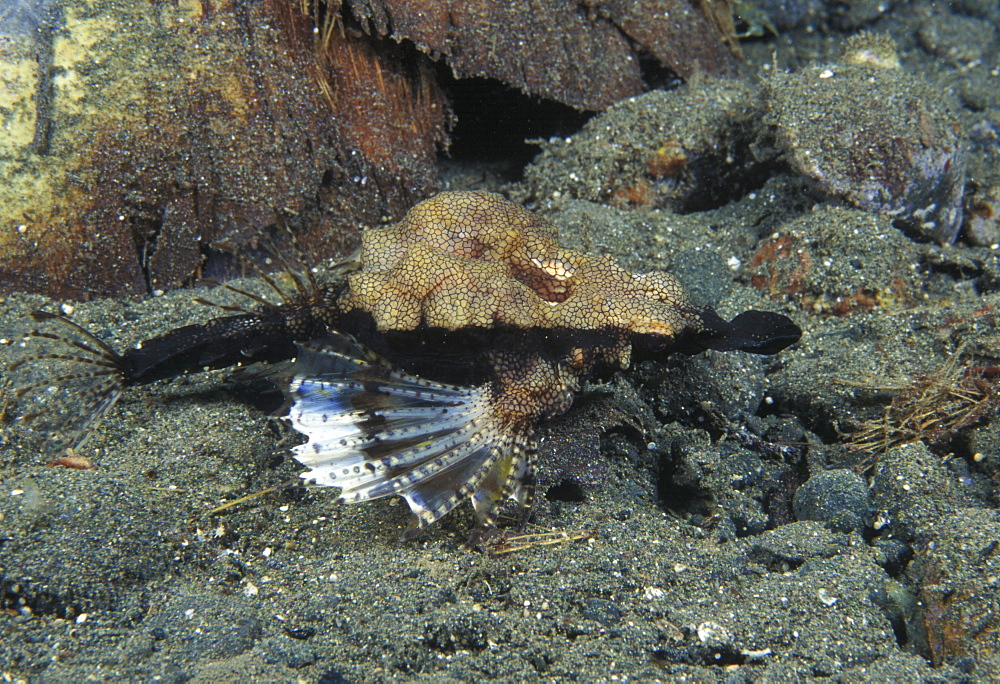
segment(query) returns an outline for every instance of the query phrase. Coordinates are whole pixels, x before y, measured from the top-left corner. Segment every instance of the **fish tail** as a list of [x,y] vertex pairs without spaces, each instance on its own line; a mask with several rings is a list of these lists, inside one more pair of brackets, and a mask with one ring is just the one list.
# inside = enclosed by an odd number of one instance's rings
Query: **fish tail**
[[[21,408],[18,419],[48,447],[58,452],[80,450],[128,386],[125,360],[109,346],[79,325],[62,316],[42,311],[33,311],[30,316],[38,323],[55,322],[64,327],[64,333],[38,329],[30,331],[21,338],[23,346],[29,349],[28,354],[9,365],[15,389],[13,393]],[[54,342],[62,347],[53,352],[31,353],[30,346],[33,341],[40,341],[47,346]]]

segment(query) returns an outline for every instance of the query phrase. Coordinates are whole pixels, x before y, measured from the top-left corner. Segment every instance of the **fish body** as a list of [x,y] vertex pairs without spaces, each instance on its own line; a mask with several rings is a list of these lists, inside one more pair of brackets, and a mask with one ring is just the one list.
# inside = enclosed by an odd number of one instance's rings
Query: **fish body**
[[397,495],[405,499],[414,515],[411,536],[468,499],[483,530],[493,525],[503,503],[511,499],[523,510],[531,507],[535,468],[534,426],[568,410],[580,385],[598,366],[627,367],[634,356],[715,350],[773,354],[798,340],[802,330],[780,313],[748,311],[727,322],[709,308],[693,306],[677,279],[665,273],[631,274],[607,257],[593,257],[560,247],[548,222],[496,194],[449,191],[418,204],[397,224],[363,233],[358,270],[341,284],[300,286],[284,302],[175,329],[120,354],[68,320],[54,314],[35,312],[36,321],[58,319],[76,331],[74,339],[38,330],[31,336],[67,343],[71,350],[33,357],[76,361],[80,370],[22,387],[19,396],[61,383],[81,383],[77,426],[60,434],[64,445],[78,448],[126,388],[199,371],[258,362],[284,362],[274,378],[289,399],[291,425],[309,439],[291,452],[308,469],[301,477],[314,485],[340,488],[339,500],[350,503]]

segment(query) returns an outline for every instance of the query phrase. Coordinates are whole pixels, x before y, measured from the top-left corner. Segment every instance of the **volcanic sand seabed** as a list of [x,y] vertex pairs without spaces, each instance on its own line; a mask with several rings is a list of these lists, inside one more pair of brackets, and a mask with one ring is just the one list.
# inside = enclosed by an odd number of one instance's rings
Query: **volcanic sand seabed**
[[[996,509],[1000,432],[995,422],[970,428],[949,446],[902,445],[882,454],[864,481],[868,496],[822,490],[811,520],[794,521],[788,484],[858,463],[839,443],[837,432],[880,417],[894,394],[885,390],[942,367],[959,350],[982,363],[997,357],[997,255],[989,248],[918,246],[882,220],[847,208],[805,208],[795,179],[778,177],[722,209],[683,215],[652,209],[625,210],[562,197],[541,202],[568,247],[612,254],[631,270],[670,269],[703,302],[730,316],[748,308],[769,308],[789,314],[804,328],[803,341],[773,358],[718,353],[645,364],[581,395],[576,411],[604,399],[636,422],[607,432],[589,473],[574,472],[540,500],[527,532],[561,532],[574,539],[495,556],[461,548],[472,519],[467,510],[450,516],[410,544],[397,541],[409,515],[404,504],[386,500],[358,506],[334,505],[329,491],[283,491],[209,517],[208,511],[229,499],[293,478],[300,470],[282,451],[298,440],[288,427],[267,416],[222,372],[198,375],[127,392],[83,452],[93,470],[45,467],[57,455],[41,452],[9,412],[0,435],[0,660],[5,677],[43,681],[126,680],[380,681],[386,679],[696,679],[700,681],[789,680],[835,676],[847,680],[961,681],[997,673],[1000,517]],[[73,318],[118,349],[213,313],[190,302],[196,294],[224,300],[226,293],[187,290],[141,301],[74,302]],[[801,289],[788,293],[787,271],[750,286],[753,260],[778,235],[809,235],[808,254],[817,259]],[[31,327],[28,311],[61,306],[40,296],[15,294],[0,301],[0,338],[11,341]],[[845,296],[861,281],[876,282],[879,298],[838,317],[822,295]],[[865,524],[850,532],[835,531],[821,521],[840,519],[838,507],[857,507]],[[738,435],[744,427],[785,451],[756,447]],[[0,345],[0,363],[24,353],[14,344]]]
[[[879,411],[832,381],[931,371],[944,362],[956,339],[989,332],[950,323],[996,305],[997,296],[964,294],[944,306],[938,300],[826,318],[791,310],[805,330],[802,342],[773,359],[716,354],[643,365],[612,385],[618,410],[638,416],[644,430],[617,429],[603,440],[604,480],[560,501],[542,497],[529,531],[594,532],[586,538],[494,557],[460,548],[471,516],[455,514],[411,544],[398,542],[409,512],[393,501],[338,507],[325,490],[276,494],[209,518],[206,512],[225,500],[296,476],[295,462],[271,454],[296,442],[294,434],[253,406],[217,372],[127,392],[85,452],[94,470],[55,469],[15,424],[5,426],[2,456],[3,593],[7,606],[0,648],[11,676],[67,680],[87,676],[144,679],[293,678],[360,681],[394,677],[519,678],[542,676],[696,678],[816,676],[950,678],[961,674],[951,665],[936,670],[911,651],[920,619],[911,592],[954,590],[986,624],[978,633],[990,633],[988,607],[995,602],[997,559],[988,542],[1000,534],[989,460],[943,459],[918,444],[898,448],[885,457],[876,476],[874,512],[895,511],[886,528],[844,534],[814,521],[791,522],[768,531],[764,503],[775,477],[815,473],[847,461],[828,435],[810,434]],[[74,318],[119,348],[206,315],[185,290],[138,302],[99,301],[75,304]],[[776,458],[699,428],[705,417],[674,421],[687,410],[681,399],[699,395],[715,401],[735,424],[767,396],[773,401],[772,433],[811,442],[804,455]],[[623,239],[609,248],[655,269],[688,253],[654,241],[635,247],[636,232],[661,223],[663,235],[694,226],[695,220],[655,211],[631,212],[572,202],[573,216],[589,210],[596,219],[616,213]],[[767,191],[698,219],[716,228],[675,241],[682,247],[721,246],[778,195]],[[14,295],[3,301],[0,336],[9,340],[28,327],[26,312],[56,305],[36,296]],[[719,310],[730,314],[749,306],[786,308],[739,284],[730,286]],[[996,445],[996,427],[972,428],[969,440]],[[714,500],[720,520],[700,527],[692,513],[709,510]],[[690,499],[670,491],[677,480],[691,482]],[[960,260],[975,249],[934,250]],[[990,667],[988,654],[978,652],[978,667]],[[3,346],[4,357],[16,355],[16,346]],[[721,271],[703,267],[705,281]],[[699,273],[681,268],[690,283]],[[940,293],[942,275],[929,288]]]

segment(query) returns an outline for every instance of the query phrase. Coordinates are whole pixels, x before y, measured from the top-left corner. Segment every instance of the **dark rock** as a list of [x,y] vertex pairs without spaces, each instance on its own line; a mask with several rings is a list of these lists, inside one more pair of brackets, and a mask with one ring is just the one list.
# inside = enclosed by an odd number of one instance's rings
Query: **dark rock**
[[972,658],[975,672],[983,674],[1000,671],[1000,561],[1000,521],[995,510],[964,509],[937,519],[935,543],[922,549],[907,570],[907,577],[917,584],[921,610],[913,627],[923,632],[927,657],[936,665],[949,661],[965,671],[969,664],[962,665],[963,659]]
[[759,0],[753,6],[765,13],[778,31],[785,31],[805,24],[810,21],[815,21],[824,9],[824,3],[820,0]]
[[913,557],[912,547],[896,539],[890,538],[879,538],[872,541],[872,545],[876,553],[876,562],[887,570],[893,576],[897,575]]
[[975,16],[995,22],[1000,20],[1000,7],[992,0],[958,0],[954,6],[963,13]]
[[1000,421],[995,420],[983,425],[978,426],[969,432],[969,448],[972,453],[972,463],[975,470],[982,473],[995,482],[1000,480]]
[[768,516],[757,500],[747,497],[732,497],[725,501],[726,513],[733,522],[737,537],[743,537],[756,535],[766,530],[769,522]]
[[296,628],[288,627],[284,627],[285,633],[291,638],[299,640],[307,640],[316,634],[315,628],[311,627],[302,627]]
[[854,30],[870,24],[893,7],[893,1],[877,0],[843,0],[833,5],[827,5],[830,9],[830,23],[843,30]]
[[767,82],[766,92],[776,139],[794,170],[814,181],[819,191],[871,212],[880,213],[905,222],[906,228],[924,238],[946,243],[953,242],[962,223],[962,200],[965,183],[965,157],[958,120],[939,88],[898,68],[881,68],[832,64],[807,68],[793,74],[775,73]]
[[893,448],[879,458],[872,477],[871,499],[875,510],[878,529],[886,530],[905,542],[928,537],[935,534],[935,528],[941,519],[963,507],[983,505],[962,488],[944,465],[922,444],[916,443]]
[[[760,171],[771,161],[765,154],[762,160],[749,152],[761,115],[760,91],[747,81],[709,81],[667,92],[656,90],[622,101],[587,123],[573,138],[553,138],[542,144],[542,152],[525,171],[525,180],[534,197],[545,202],[561,197],[581,199],[623,207],[664,207],[684,211],[720,206],[758,185],[767,177]],[[569,174],[558,172],[568,167],[574,170]]]
[[352,680],[348,679],[337,669],[332,669],[321,674],[317,681],[320,684],[351,684]]
[[924,287],[920,272],[921,256],[917,247],[885,217],[848,207],[819,206],[813,211],[787,223],[760,244],[747,265],[746,274],[754,287],[772,297],[787,296],[808,312],[844,315],[873,309],[887,302],[919,299]]
[[721,353],[709,351],[698,356],[671,361],[670,365],[674,367],[663,373],[657,386],[654,406],[664,415],[687,421],[703,420],[707,412],[731,421],[738,421],[757,412],[764,397],[764,364],[760,356],[737,352]]
[[763,565],[773,572],[785,572],[801,567],[807,560],[831,558],[841,553],[849,546],[848,538],[842,534],[832,531],[813,521],[807,521],[788,524],[743,541],[749,548],[748,554],[751,559]]
[[462,615],[448,616],[440,620],[426,624],[424,628],[422,641],[428,648],[445,653],[453,653],[460,650],[481,651],[488,648],[491,642],[497,643],[508,638],[507,630],[501,625],[496,617],[491,615],[476,612]]
[[935,12],[922,24],[917,32],[917,36],[920,46],[931,54],[943,58],[953,65],[966,65],[970,63],[982,61],[987,52],[995,49],[997,38],[997,32],[990,22],[971,17]]
[[872,507],[867,485],[862,477],[845,468],[817,473],[797,489],[793,499],[793,507],[798,520],[810,520],[823,522],[833,529],[844,532],[861,531],[870,526],[873,519]]
[[759,455],[732,441],[727,441],[717,445],[709,443],[706,436],[705,440],[685,438],[675,440],[671,446],[669,458],[664,461],[659,487],[664,506],[672,510],[684,505],[694,512],[712,511],[717,514],[711,524],[717,533],[728,538],[757,534],[764,531],[770,522],[764,503],[767,492],[781,467],[777,464],[764,462]]

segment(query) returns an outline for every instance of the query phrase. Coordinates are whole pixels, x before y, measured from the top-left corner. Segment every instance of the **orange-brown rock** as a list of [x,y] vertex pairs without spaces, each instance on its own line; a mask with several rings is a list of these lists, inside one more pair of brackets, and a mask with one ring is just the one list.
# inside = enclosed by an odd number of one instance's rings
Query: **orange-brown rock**
[[550,98],[581,109],[600,110],[621,99],[643,92],[643,81],[639,66],[640,52],[652,55],[664,66],[685,79],[697,72],[719,75],[734,73],[737,62],[711,16],[714,3],[704,1],[705,13],[687,0],[607,0],[603,2],[572,3],[558,0],[346,0],[354,17],[380,35],[412,42],[420,50],[447,63],[458,77],[480,76],[497,79],[530,94]]
[[608,1],[601,6],[545,1],[359,0],[344,3],[267,0],[263,2],[137,3],[109,0],[98,8],[65,0],[52,0],[46,30],[13,37],[0,57],[0,107],[12,113],[0,135],[0,224],[10,228],[0,236],[0,292],[25,290],[72,298],[136,295],[229,274],[235,261],[225,253],[257,237],[279,212],[308,233],[299,238],[314,259],[354,247],[358,227],[392,220],[436,189],[436,152],[447,143],[448,110],[430,60],[441,59],[459,76],[487,76],[530,93],[586,109],[599,109],[644,89],[638,57],[643,50],[680,75],[730,72],[736,63],[710,22],[686,0]]
[[[0,70],[16,76],[17,92],[0,89],[0,107],[17,106],[17,126],[0,131],[0,223],[8,228],[0,234],[0,292],[24,290],[71,298],[138,295],[187,284],[199,276],[225,276],[234,259],[223,253],[257,236],[282,213],[294,227],[309,229],[299,240],[313,259],[349,251],[356,245],[358,227],[397,217],[436,188],[436,145],[445,139],[446,106],[426,65],[408,65],[387,46],[371,47],[369,38],[328,22],[319,34],[299,4],[276,0],[259,3],[135,3],[113,0],[99,6],[52,0],[59,9],[50,70],[42,69],[33,58],[43,34],[19,37],[10,53],[0,52]],[[31,104],[42,92],[51,92],[47,108]],[[35,143],[41,130],[47,131],[45,146]]]

